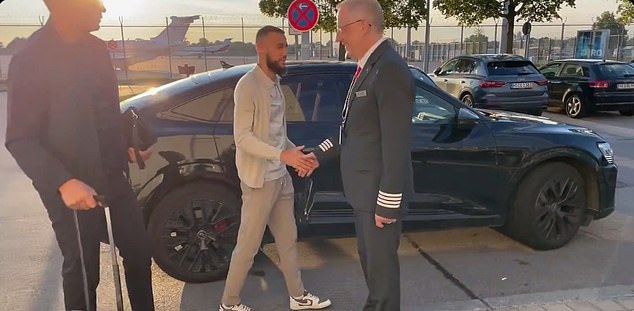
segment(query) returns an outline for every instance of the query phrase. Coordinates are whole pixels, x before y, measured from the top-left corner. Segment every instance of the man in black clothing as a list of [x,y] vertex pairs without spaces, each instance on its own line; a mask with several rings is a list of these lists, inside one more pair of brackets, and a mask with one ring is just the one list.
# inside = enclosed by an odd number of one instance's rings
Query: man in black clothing
[[[104,42],[89,33],[98,29],[105,8],[100,0],[44,0],[51,14],[48,23],[30,37],[24,49],[13,57],[9,70],[8,115],[6,146],[20,167],[32,181],[47,211],[64,259],[62,270],[65,310],[86,310],[80,258],[72,210],[78,211],[79,220],[87,273],[91,310],[96,310],[96,290],[99,280],[99,242],[105,240],[106,232],[103,208],[98,208],[93,196],[98,193],[105,196],[111,210],[115,242],[123,259],[127,289],[132,309],[138,311],[154,311],[151,277],[151,253],[149,240],[145,231],[141,211],[127,179],[128,163],[134,160],[123,133],[123,121],[119,106],[117,80]],[[147,159],[152,151],[146,149],[140,156]]]

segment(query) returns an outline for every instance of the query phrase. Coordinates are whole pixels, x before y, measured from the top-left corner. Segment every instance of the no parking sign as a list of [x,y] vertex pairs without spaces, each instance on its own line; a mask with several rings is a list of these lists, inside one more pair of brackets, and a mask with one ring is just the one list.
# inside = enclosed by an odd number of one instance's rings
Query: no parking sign
[[316,4],[310,0],[294,0],[290,5],[287,14],[290,26],[296,30],[300,32],[306,32],[311,30],[317,25],[319,18],[319,12],[318,8]]

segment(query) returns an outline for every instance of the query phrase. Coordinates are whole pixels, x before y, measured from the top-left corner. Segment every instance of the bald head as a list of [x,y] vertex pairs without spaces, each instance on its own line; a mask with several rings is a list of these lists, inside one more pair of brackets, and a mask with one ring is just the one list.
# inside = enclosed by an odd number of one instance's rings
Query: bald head
[[102,0],[43,0],[49,10],[52,23],[59,33],[70,38],[83,36],[99,29],[102,15],[106,10]]

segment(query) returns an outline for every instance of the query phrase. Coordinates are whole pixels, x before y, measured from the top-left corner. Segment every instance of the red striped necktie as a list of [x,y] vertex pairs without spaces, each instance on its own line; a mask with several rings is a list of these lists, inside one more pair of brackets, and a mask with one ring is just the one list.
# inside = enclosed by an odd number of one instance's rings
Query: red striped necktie
[[354,84],[360,75],[362,71],[362,67],[361,66],[357,66],[356,72],[355,73],[353,77],[352,84],[353,86]]

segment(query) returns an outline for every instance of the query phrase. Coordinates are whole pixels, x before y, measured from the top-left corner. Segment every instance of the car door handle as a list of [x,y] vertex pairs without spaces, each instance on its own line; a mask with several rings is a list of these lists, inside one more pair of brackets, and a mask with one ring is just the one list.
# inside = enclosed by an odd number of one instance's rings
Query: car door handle
[[460,82],[463,84],[467,83],[463,80]]
[[448,79],[444,79],[444,82],[448,82]]

